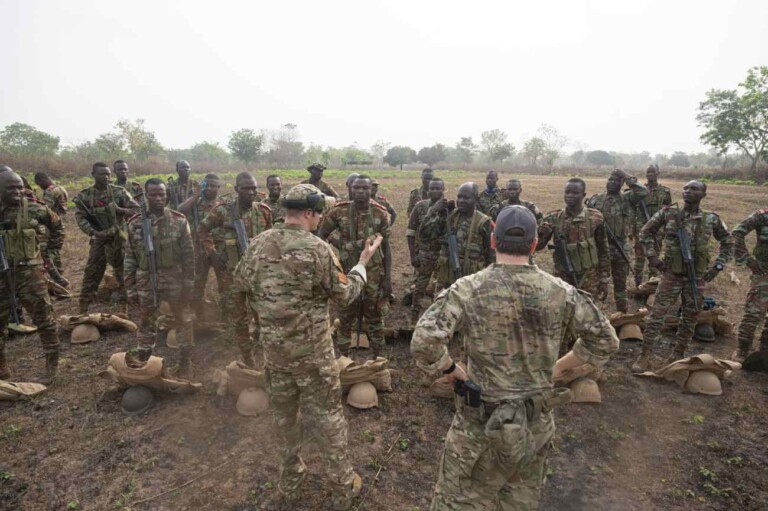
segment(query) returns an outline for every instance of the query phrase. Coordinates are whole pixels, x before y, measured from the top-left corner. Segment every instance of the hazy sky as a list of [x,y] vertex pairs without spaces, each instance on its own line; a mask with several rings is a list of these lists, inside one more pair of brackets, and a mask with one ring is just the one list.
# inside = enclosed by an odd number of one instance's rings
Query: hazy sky
[[276,128],[288,122],[298,125],[302,142],[341,146],[356,142],[365,148],[378,140],[420,147],[438,142],[453,145],[462,135],[478,139],[482,130],[502,128],[517,146],[542,123],[552,124],[571,139],[571,148],[661,152],[702,150],[695,118],[698,104],[710,88],[734,88],[754,65],[768,65],[768,1],[551,1],[529,2],[493,1],[249,1],[62,1],[0,0],[0,127],[19,120],[60,136],[64,144],[81,142],[111,130],[117,120],[143,118],[166,147],[187,147],[204,139],[225,143],[231,131],[241,128]]

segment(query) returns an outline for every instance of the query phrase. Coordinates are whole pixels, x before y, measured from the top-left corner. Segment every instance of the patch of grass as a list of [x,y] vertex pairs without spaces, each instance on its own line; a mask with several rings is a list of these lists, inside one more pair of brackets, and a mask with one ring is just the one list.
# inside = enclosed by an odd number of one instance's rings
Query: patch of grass
[[4,428],[3,435],[4,438],[9,440],[17,438],[21,435],[23,431],[22,427],[11,424]]
[[405,438],[401,438],[398,442],[398,446],[402,451],[406,451],[409,447],[410,443],[409,439]]
[[705,421],[705,417],[701,415],[694,415],[692,416],[687,418],[682,421],[685,422],[685,423],[695,425],[703,424]]
[[717,476],[716,473],[704,467],[700,467],[699,470],[699,474],[705,479],[707,479],[713,481],[717,480]]
[[739,466],[743,465],[744,461],[742,457],[743,456],[736,456],[725,458],[723,460],[725,464]]
[[730,498],[730,492],[733,490],[730,488],[718,488],[710,483],[705,483],[703,486],[707,494],[713,497],[726,498]]
[[364,430],[362,433],[363,438],[370,443],[374,443],[376,438],[374,433],[369,430]]
[[69,510],[75,510],[79,509],[79,502],[75,501],[69,501],[67,504],[66,509]]
[[5,483],[10,481],[14,479],[15,475],[13,473],[3,470],[1,471],[0,472],[0,483]]

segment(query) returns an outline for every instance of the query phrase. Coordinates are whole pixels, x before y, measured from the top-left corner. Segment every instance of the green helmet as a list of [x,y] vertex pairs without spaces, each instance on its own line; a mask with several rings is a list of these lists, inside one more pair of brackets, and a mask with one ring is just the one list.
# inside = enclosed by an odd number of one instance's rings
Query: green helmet
[[700,323],[695,326],[694,337],[695,339],[701,342],[709,343],[715,341],[715,333],[712,325],[708,323]]
[[150,409],[154,403],[154,397],[150,389],[144,386],[132,386],[124,392],[122,400],[122,412],[128,416],[135,416],[140,415]]

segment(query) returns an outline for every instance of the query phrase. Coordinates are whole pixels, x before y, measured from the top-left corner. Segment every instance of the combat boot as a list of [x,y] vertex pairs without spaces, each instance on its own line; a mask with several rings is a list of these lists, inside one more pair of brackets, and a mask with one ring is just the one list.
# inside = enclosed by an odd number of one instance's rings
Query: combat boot
[[82,298],[79,302],[79,313],[80,315],[87,314],[90,302],[89,300],[82,300]]
[[735,350],[733,351],[729,358],[731,360],[736,362],[743,363],[749,354],[749,348],[744,348],[740,346]]
[[256,368],[255,360],[253,354],[251,350],[246,348],[241,348],[241,352],[243,363],[247,366],[251,368]]
[[0,380],[10,380],[11,376],[10,370],[7,364],[4,348],[0,352]]
[[70,283],[67,279],[63,277],[55,265],[50,265],[50,267],[46,267],[48,274],[53,282],[65,288],[69,288]]
[[52,384],[57,376],[58,373],[59,355],[58,351],[53,353],[45,353],[46,362],[44,375],[41,379],[41,383],[48,385]]
[[666,360],[667,365],[682,359],[685,358],[685,347],[681,346],[677,344]]
[[179,355],[179,362],[176,373],[176,376],[181,378],[188,379],[192,379],[192,372],[190,356],[190,347],[181,347]]
[[344,497],[338,500],[334,499],[333,508],[336,511],[344,511],[350,509],[353,503],[353,500],[359,496],[362,488],[362,478],[356,473],[354,473],[350,493]]
[[650,349],[643,348],[642,352],[636,360],[631,367],[631,373],[637,374],[652,370],[652,353]]

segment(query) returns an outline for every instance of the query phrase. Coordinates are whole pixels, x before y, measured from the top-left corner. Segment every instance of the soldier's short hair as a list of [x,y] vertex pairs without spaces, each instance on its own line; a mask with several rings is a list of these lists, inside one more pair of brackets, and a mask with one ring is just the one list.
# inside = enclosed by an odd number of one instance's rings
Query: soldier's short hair
[[92,169],[92,173],[96,173],[94,172],[99,168],[109,168],[109,165],[103,162],[97,162],[93,164]]
[[513,183],[522,184],[520,179],[514,178],[507,180],[507,186],[508,186]]
[[113,161],[113,166],[115,166],[119,164],[126,164],[127,166],[127,162],[124,160],[120,159]]
[[151,178],[147,180],[146,181],[144,187],[146,193],[147,190],[150,185],[161,185],[166,186],[165,182],[162,179],[158,178]]
[[220,180],[220,178],[217,174],[211,173],[205,175],[204,180]]
[[577,183],[581,186],[583,191],[586,192],[586,183],[583,179],[576,177],[572,178],[571,178],[566,182],[569,183]]
[[422,174],[429,173],[434,173],[434,171],[431,167],[427,167],[422,170]]
[[360,180],[362,179],[370,181],[372,184],[373,179],[369,176],[364,174],[360,174],[354,179],[356,180]]
[[250,178],[256,181],[255,177],[251,172],[247,171],[243,171],[243,172],[238,173],[236,177],[235,182],[236,185],[245,179]]
[[434,178],[430,180],[430,185],[432,182],[436,182],[441,183],[444,189],[445,185],[444,180],[441,178]]
[[281,179],[281,177],[279,175],[275,174],[270,174],[272,175],[268,175],[266,179],[268,181],[271,179]]
[[46,173],[42,172],[36,172],[34,176],[34,181],[37,182],[43,180],[47,180],[50,178],[49,177]]

